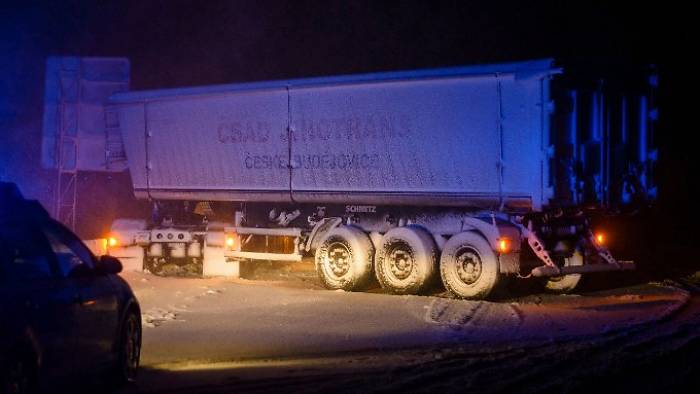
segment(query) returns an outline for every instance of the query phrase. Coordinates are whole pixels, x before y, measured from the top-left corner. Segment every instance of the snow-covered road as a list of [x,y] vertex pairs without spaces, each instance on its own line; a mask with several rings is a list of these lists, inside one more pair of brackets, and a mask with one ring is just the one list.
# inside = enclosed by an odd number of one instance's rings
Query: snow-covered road
[[[143,371],[138,391],[191,388],[187,392],[226,392],[225,387],[242,391],[276,391],[268,383],[284,378],[297,388],[306,387],[305,381],[347,381],[389,370],[439,364],[448,359],[490,360],[518,357],[552,357],[543,355],[548,352],[564,354],[569,350],[632,334],[669,320],[693,299],[687,290],[668,284],[651,284],[583,295],[558,296],[533,295],[501,302],[465,301],[433,296],[395,296],[373,293],[349,293],[323,290],[312,282],[285,282],[212,279],[163,278],[146,274],[124,273],[142,304],[144,322]],[[561,350],[559,345],[572,344]]]

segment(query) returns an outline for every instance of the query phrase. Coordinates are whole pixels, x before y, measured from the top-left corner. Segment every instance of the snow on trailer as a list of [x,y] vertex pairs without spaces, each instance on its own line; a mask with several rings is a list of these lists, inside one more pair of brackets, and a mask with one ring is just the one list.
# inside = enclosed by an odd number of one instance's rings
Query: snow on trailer
[[[113,253],[131,257],[137,264],[157,272],[167,265],[199,265],[204,275],[237,275],[240,260],[299,260],[303,254],[314,254],[320,280],[331,289],[360,290],[374,277],[391,293],[412,294],[423,292],[440,278],[447,289],[464,298],[485,298],[504,275],[551,277],[547,287],[563,291],[575,288],[581,273],[627,269],[633,265],[617,262],[593,237],[584,217],[557,211],[550,214],[548,205],[555,193],[550,173],[551,125],[550,79],[562,71],[549,60],[496,65],[215,86],[115,94],[106,112],[120,130],[136,196],[154,201],[154,218],[129,227],[120,220],[113,229],[121,245]],[[224,222],[211,220],[219,214]]]

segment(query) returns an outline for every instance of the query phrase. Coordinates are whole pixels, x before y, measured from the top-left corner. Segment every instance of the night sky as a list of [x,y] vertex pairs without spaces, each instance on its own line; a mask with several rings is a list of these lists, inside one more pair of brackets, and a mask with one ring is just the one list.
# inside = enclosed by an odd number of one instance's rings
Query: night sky
[[676,75],[669,70],[676,59],[675,43],[691,43],[684,12],[633,2],[580,2],[412,1],[141,1],[33,1],[3,2],[0,13],[0,179],[19,181],[26,193],[40,198],[50,193],[51,181],[37,182],[50,175],[39,167],[39,156],[44,67],[46,55],[121,56],[131,59],[133,89],[141,89],[445,66],[546,57],[570,61],[614,60],[639,64],[656,63],[661,71],[661,145],[668,153],[661,169],[679,179],[666,187],[665,197],[672,203],[687,203],[697,187],[686,180],[692,151],[679,142],[680,128],[675,121],[669,86]]
[[541,57],[573,58],[614,57],[645,62],[658,62],[664,49],[663,34],[657,30],[663,19],[658,8],[611,5],[603,1],[601,5],[577,5],[564,2],[536,2],[400,1],[261,1],[74,1],[20,2],[21,6],[8,10],[3,37],[23,62],[33,53],[128,56],[133,62],[133,88],[187,85],[384,70],[445,66]]

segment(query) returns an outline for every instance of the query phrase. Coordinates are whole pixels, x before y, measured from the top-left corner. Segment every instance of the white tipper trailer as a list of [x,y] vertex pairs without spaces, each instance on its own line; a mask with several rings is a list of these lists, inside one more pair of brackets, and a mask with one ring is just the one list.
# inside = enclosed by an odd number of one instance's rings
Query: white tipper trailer
[[616,261],[595,238],[584,216],[550,204],[555,189],[549,169],[552,153],[550,141],[550,80],[561,72],[550,59],[493,65],[120,93],[111,97],[106,111],[111,127],[121,134],[136,197],[153,201],[154,213],[150,220],[117,220],[113,226],[112,255],[134,258],[138,265],[156,273],[165,265],[195,264],[203,275],[237,275],[239,262],[261,260],[298,261],[305,255],[313,255],[320,280],[330,289],[362,290],[375,278],[386,291],[398,294],[418,294],[440,282],[456,296],[473,299],[486,298],[504,277],[542,277],[552,290],[571,291],[585,272],[633,269],[633,263]]

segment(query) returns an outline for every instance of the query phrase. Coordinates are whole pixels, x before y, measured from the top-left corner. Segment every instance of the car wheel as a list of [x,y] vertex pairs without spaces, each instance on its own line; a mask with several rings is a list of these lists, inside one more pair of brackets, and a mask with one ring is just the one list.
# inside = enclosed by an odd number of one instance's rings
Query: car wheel
[[115,376],[117,383],[121,385],[135,381],[140,359],[141,341],[141,319],[138,313],[132,310],[127,315],[122,325],[119,341],[117,364],[115,370]]
[[11,358],[5,368],[3,379],[0,388],[2,394],[19,394],[32,393],[36,391],[36,370],[35,365],[26,354],[18,353]]

